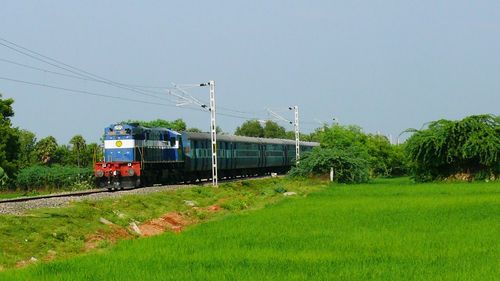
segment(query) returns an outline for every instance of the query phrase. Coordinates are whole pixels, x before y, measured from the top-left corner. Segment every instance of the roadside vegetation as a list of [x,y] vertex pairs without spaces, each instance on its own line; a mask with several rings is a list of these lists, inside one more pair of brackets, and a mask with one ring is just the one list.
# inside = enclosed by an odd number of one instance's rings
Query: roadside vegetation
[[[21,248],[16,256],[10,254],[2,263],[5,267],[13,267],[11,258],[30,259],[29,250],[41,253],[35,257],[46,255],[65,256],[63,248],[78,252],[85,246],[85,240],[79,238],[96,231],[111,231],[111,227],[96,223],[102,215],[120,226],[126,226],[131,219],[143,221],[169,211],[196,212],[186,204],[181,200],[195,196],[201,206],[208,206],[229,197],[241,203],[226,203],[233,206],[234,215],[227,208],[221,213],[212,213],[200,220],[209,222],[189,227],[179,233],[171,231],[156,237],[123,241],[112,247],[103,242],[97,251],[79,257],[31,266],[21,270],[9,270],[0,274],[1,280],[300,280],[495,280],[500,274],[498,263],[499,252],[498,243],[499,229],[492,226],[498,221],[500,212],[500,191],[495,183],[436,183],[414,184],[408,178],[377,179],[371,183],[350,185],[333,184],[326,187],[319,183],[281,180],[251,181],[247,183],[234,183],[221,189],[201,188],[181,190],[174,193],[152,195],[146,200],[133,196],[114,201],[80,203],[66,209],[36,211],[20,218],[2,217],[1,232],[17,237],[6,244],[5,235],[1,242],[4,249]],[[298,191],[299,196],[284,197],[275,191],[277,187]],[[280,200],[256,200],[264,195]],[[250,212],[246,211],[265,204],[266,208]],[[304,197],[311,190],[317,190]]]

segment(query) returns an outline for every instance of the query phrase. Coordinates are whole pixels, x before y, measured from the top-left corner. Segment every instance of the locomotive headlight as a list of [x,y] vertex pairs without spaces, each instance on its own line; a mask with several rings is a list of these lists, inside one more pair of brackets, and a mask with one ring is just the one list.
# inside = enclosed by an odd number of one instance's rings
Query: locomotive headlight
[[96,173],[97,176],[99,177],[103,177],[104,176],[104,172],[102,170],[98,170]]
[[130,169],[132,168],[128,169],[128,172],[129,176],[134,176],[135,172],[134,169]]

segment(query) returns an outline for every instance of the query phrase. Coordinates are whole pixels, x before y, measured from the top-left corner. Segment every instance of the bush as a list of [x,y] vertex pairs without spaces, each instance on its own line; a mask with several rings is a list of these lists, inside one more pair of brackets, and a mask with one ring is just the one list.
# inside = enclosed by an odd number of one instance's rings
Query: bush
[[57,189],[66,190],[87,189],[93,187],[94,183],[93,169],[89,168],[66,167],[58,166],[47,167],[43,166],[33,166],[19,171],[16,181],[16,187],[23,190],[27,191],[35,189]]
[[368,181],[370,172],[368,159],[354,149],[346,149],[326,148],[316,147],[309,153],[304,155],[298,166],[292,168],[288,175],[292,177],[308,177],[312,175],[316,175],[320,176],[329,174],[332,167],[334,170],[334,180],[341,183],[360,183]]
[[325,127],[315,133],[317,139],[319,139],[323,148],[342,150],[349,150],[357,157],[368,160],[369,169],[371,177],[379,177],[400,176],[405,174],[407,170],[403,151],[401,146],[392,145],[387,137],[379,135],[365,134],[360,127],[354,126],[343,126],[336,124],[329,127]]

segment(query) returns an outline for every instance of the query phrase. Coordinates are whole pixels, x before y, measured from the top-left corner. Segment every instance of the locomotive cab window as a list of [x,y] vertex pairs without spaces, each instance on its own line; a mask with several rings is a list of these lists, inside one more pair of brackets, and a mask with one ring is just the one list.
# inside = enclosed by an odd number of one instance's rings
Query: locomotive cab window
[[176,137],[172,137],[171,139],[170,137],[170,146],[174,148],[177,148],[176,141],[177,141]]

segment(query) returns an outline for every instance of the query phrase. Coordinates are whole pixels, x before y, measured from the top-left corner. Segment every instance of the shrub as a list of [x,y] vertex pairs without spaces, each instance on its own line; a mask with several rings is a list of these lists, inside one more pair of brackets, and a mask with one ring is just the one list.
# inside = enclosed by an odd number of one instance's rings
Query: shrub
[[365,134],[359,126],[343,126],[336,124],[330,127],[325,127],[320,131],[316,132],[316,138],[319,139],[323,148],[342,150],[348,150],[351,155],[367,160],[371,177],[377,177],[400,176],[406,173],[406,164],[404,161],[404,154],[400,146],[392,145],[387,137],[379,135]]
[[292,168],[289,174],[292,177],[307,177],[313,175],[326,175],[330,173],[330,169],[333,168],[334,172],[334,180],[343,183],[356,183],[367,182],[369,178],[369,162],[366,156],[353,148],[349,149],[323,148],[317,146],[309,153],[304,155],[298,166]]
[[28,191],[35,189],[60,189],[64,190],[87,189],[94,185],[94,179],[93,170],[90,168],[84,168],[56,166],[49,167],[43,166],[33,166],[19,171],[16,181],[17,188]]

